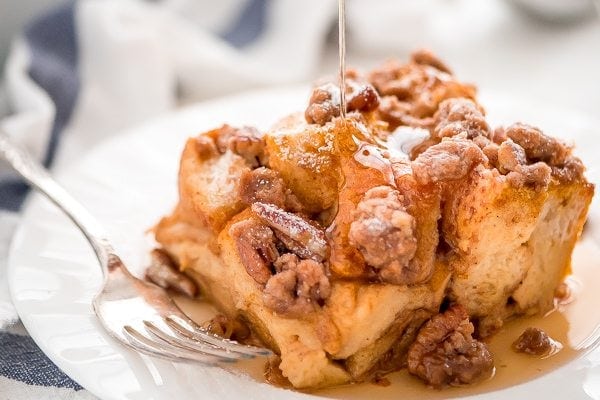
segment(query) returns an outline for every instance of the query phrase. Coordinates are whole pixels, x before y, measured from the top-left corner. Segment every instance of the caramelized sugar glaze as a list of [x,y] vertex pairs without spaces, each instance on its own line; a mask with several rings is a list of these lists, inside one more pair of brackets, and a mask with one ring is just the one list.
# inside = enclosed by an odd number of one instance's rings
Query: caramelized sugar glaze
[[[510,321],[518,316],[543,314],[552,309],[554,291],[569,272],[571,251],[581,231],[594,188],[583,177],[584,168],[568,146],[523,123],[492,130],[480,105],[475,102],[475,87],[457,81],[444,64],[427,51],[419,51],[404,65],[392,60],[364,77],[355,71],[346,72],[347,116],[341,119],[338,87],[328,83],[314,89],[303,121],[289,116],[264,137],[246,128],[233,134],[228,126],[195,139],[197,155],[186,147],[180,175],[181,202],[175,213],[158,224],[157,238],[184,271],[192,276],[223,313],[244,318],[259,337],[279,354],[299,344],[300,332],[290,342],[277,337],[268,323],[300,330],[315,327],[307,342],[323,344],[328,379],[297,377],[292,367],[280,369],[296,388],[307,389],[368,380],[411,365],[410,372],[438,388],[483,380],[491,372],[485,359],[481,371],[469,371],[470,360],[485,358],[488,346],[496,361],[496,376],[478,385],[485,391],[515,383],[500,370],[508,365],[520,374],[517,380],[536,376],[517,365],[532,365],[540,361],[511,354],[510,345],[521,332],[502,330],[505,323],[519,327],[563,318],[557,311],[546,319]],[[249,176],[260,176],[250,194],[237,187],[228,192],[237,199],[210,210],[207,202],[195,201],[185,190],[199,196],[198,185],[188,185],[185,169],[190,159],[216,164],[237,154],[247,169],[238,176],[234,173],[225,181],[234,186]],[[425,297],[412,308],[400,309],[394,320],[368,345],[352,354],[343,338],[352,337],[353,320],[359,312],[363,329],[370,323],[363,310],[385,310],[379,302],[391,295]],[[195,220],[196,237],[204,236],[212,261],[227,269],[244,271],[242,289],[220,282],[218,267],[203,277],[206,261],[197,261],[191,249],[180,244],[189,238],[180,227]],[[410,392],[416,383],[406,372],[390,376],[395,389],[377,388],[389,394],[401,389]],[[566,346],[552,358],[562,362],[572,356],[565,332],[547,331]],[[334,396],[349,395],[346,388],[322,393]],[[247,299],[239,298],[235,290],[246,290]],[[455,371],[443,372],[447,364],[457,365]],[[301,236],[313,231],[316,242]],[[419,357],[415,342],[426,349]],[[255,188],[268,187],[267,195]],[[302,349],[305,356],[315,349]]]

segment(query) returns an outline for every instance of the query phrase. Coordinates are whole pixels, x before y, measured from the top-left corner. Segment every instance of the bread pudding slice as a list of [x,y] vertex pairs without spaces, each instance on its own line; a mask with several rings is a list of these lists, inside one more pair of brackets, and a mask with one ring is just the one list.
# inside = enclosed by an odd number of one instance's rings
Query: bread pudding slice
[[492,334],[510,317],[546,312],[553,307],[554,292],[569,271],[570,256],[585,221],[594,188],[583,176],[584,168],[568,146],[530,126],[519,124],[491,130],[476,99],[474,87],[457,81],[446,66],[429,53],[421,50],[406,65],[391,61],[366,76],[348,70],[347,118],[339,118],[338,89],[329,83],[315,88],[305,113],[287,117],[263,134],[252,128],[222,127],[189,139],[182,154],[179,177],[180,200],[173,213],[160,221],[155,230],[156,240],[184,272],[199,284],[203,294],[229,318],[244,321],[256,336],[279,356],[278,371],[296,388],[309,389],[362,381],[405,367],[435,387],[469,383],[485,377],[493,368],[492,355],[478,338]]

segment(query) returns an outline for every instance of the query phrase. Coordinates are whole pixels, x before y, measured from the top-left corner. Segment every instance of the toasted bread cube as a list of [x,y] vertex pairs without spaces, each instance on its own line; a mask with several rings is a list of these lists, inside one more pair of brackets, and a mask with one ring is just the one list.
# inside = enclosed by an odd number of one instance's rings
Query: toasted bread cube
[[269,166],[280,173],[288,186],[304,205],[309,212],[320,212],[334,206],[337,201],[338,186],[340,181],[339,170],[332,146],[332,132],[327,129],[322,129],[314,125],[310,126],[298,121],[298,125],[291,126],[284,125],[272,131],[266,138],[267,152],[269,156]]
[[179,179],[179,194],[181,200],[180,207],[188,212],[188,216],[194,219],[199,224],[208,226],[218,231],[229,219],[243,208],[243,204],[239,200],[237,195],[240,179],[243,173],[251,169],[245,160],[231,151],[227,151],[223,154],[218,153],[206,155],[199,151],[198,138],[192,138],[187,141],[181,157]]
[[527,314],[544,313],[552,308],[555,289],[569,271],[570,255],[581,230],[593,192],[592,187],[584,181],[571,184],[552,183],[548,190],[530,187],[516,188],[494,169],[478,168],[471,178],[461,183],[455,190],[455,194],[446,204],[443,222],[444,239],[456,250],[450,259],[451,270],[455,271],[450,286],[450,298],[466,307],[471,317],[479,321],[479,333],[484,336],[491,334],[502,326],[504,320],[515,314]]

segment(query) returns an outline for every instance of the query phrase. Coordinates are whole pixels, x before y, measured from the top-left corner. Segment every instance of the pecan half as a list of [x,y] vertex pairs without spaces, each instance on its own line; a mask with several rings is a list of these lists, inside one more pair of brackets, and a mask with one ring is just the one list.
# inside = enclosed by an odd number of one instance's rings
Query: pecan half
[[151,262],[146,271],[146,278],[157,285],[165,289],[169,288],[181,293],[189,297],[194,297],[198,294],[198,289],[195,283],[190,278],[179,271],[176,265],[169,255],[163,249],[154,249],[151,253]]
[[301,217],[292,213],[286,211],[274,205],[257,202],[251,205],[251,210],[265,223],[278,232],[278,236],[291,251],[297,252],[298,255],[304,258],[310,258],[320,262],[328,258],[329,252],[329,248],[324,231]]
[[236,223],[232,225],[229,232],[235,243],[241,260],[248,274],[258,283],[263,285],[267,283],[272,274],[271,269],[271,265],[279,256],[275,243],[275,238],[272,230],[267,226],[254,219],[248,219]]

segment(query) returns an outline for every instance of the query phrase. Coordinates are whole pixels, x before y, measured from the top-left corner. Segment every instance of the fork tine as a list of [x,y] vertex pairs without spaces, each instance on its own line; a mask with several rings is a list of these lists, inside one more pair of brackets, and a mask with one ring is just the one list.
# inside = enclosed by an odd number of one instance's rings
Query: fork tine
[[[172,332],[177,338],[185,343],[193,343],[200,346],[213,348],[216,352],[225,352],[233,356],[238,359],[252,359],[258,356],[262,356],[262,354],[251,353],[247,352],[242,352],[229,348],[231,347],[226,345],[233,342],[230,341],[222,343],[217,347],[199,337],[195,336],[193,332],[187,330],[183,327],[175,327],[175,323],[168,323]],[[242,345],[236,344],[239,346],[244,346]]]
[[200,342],[206,342],[216,347],[224,349],[228,351],[254,357],[257,356],[268,356],[273,354],[270,350],[263,348],[241,344],[235,341],[229,340],[210,333],[198,326],[190,320],[185,320],[175,315],[172,315],[165,318],[165,321],[172,330],[189,339]]
[[159,343],[147,338],[134,328],[128,325],[123,327],[123,331],[131,346],[135,348],[139,352],[159,358],[171,361],[184,362],[199,362],[211,365],[216,365],[218,360],[217,357],[199,353],[192,353],[188,351],[183,351],[173,346],[167,345],[163,342]]
[[179,337],[166,332],[150,321],[143,321],[146,329],[152,336],[182,350],[191,351],[218,357],[224,362],[234,362],[241,357],[252,358],[251,356],[235,353],[222,348],[217,348],[209,344],[204,344],[198,341],[187,339],[182,339]]

